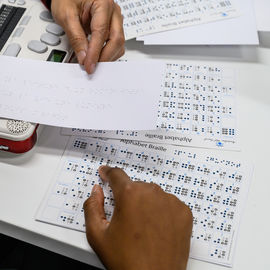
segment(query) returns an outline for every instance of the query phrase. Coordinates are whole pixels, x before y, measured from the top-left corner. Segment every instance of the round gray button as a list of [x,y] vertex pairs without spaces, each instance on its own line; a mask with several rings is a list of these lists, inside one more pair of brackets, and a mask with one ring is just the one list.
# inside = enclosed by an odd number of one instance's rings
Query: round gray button
[[39,53],[43,53],[47,51],[48,47],[43,43],[37,40],[31,40],[28,44],[28,49],[29,49],[35,52]]
[[53,23],[51,23],[47,25],[46,30],[48,32],[55,35],[60,36],[64,34],[64,31],[62,27],[57,24]]
[[39,16],[42,20],[50,22],[54,22],[53,18],[50,12],[46,10],[45,10],[41,12]]
[[58,45],[60,43],[60,39],[59,37],[49,33],[45,33],[41,35],[40,40],[45,43],[49,45],[54,46]]

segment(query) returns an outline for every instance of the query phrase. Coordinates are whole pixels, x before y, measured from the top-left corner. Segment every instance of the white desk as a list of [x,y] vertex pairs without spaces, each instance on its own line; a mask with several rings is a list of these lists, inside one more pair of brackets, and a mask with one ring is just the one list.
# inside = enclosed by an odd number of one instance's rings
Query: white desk
[[[268,232],[270,219],[269,212],[270,198],[269,194],[270,186],[269,156],[270,150],[269,138],[270,132],[270,33],[262,35],[263,43],[260,48],[252,47],[213,47],[206,46],[202,47],[174,46],[143,46],[140,42],[128,41],[126,57],[132,59],[151,58],[190,61],[220,61],[239,69],[240,115],[240,125],[242,150],[248,160],[253,161],[255,168],[245,211],[242,219],[235,257],[234,269],[270,269],[270,262],[268,258],[269,248],[268,244],[270,237]],[[14,155],[2,152],[0,154],[0,232],[24,241],[89,264],[97,266],[102,265],[88,245],[84,233],[58,227],[35,221],[34,216],[51,180],[68,138],[62,137],[59,144],[59,128],[45,127],[34,149],[23,155]],[[195,260],[189,260],[188,270],[216,270],[225,269],[224,267]]]

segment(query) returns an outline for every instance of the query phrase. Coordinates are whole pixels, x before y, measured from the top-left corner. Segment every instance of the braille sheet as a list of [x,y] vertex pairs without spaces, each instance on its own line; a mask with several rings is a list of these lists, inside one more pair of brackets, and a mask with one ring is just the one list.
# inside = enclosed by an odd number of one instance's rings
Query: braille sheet
[[191,26],[179,29],[177,29],[139,37],[137,40],[144,41],[144,45],[258,45],[259,43],[254,6],[254,0],[238,0],[236,3],[240,12],[240,16],[226,20],[219,20],[214,22]]
[[141,131],[132,130],[132,131],[117,130],[115,131],[76,129],[62,129],[62,135],[72,135],[96,137],[102,137],[118,139],[130,139],[150,142],[180,145],[223,149],[236,150],[240,150],[239,139],[239,132],[237,122],[237,72],[233,69],[229,67],[223,67],[218,64],[191,64],[183,62],[167,63],[162,79],[162,86],[160,89],[159,106],[156,112],[157,119],[156,124],[157,130]]
[[206,150],[128,140],[109,140],[89,138],[83,138],[72,136],[62,157],[52,183],[45,197],[42,202],[36,217],[37,220],[75,230],[85,231],[83,203],[89,197],[94,184],[98,184],[103,187],[105,199],[104,203],[106,215],[109,220],[113,214],[114,203],[112,191],[108,185],[103,183],[99,177],[97,169],[101,165],[117,166],[124,169],[132,180],[157,183],[165,192],[173,194],[189,206],[193,214],[193,228],[190,257],[227,266],[232,266],[240,219],[248,192],[251,173],[251,166],[242,161],[240,152],[226,152],[214,150]]
[[232,18],[240,15],[234,0],[187,0],[129,0],[119,0],[115,1],[120,5],[124,20],[124,24],[123,22],[126,40],[148,34],[195,25]]
[[78,128],[111,129],[156,129],[156,113],[162,78],[165,68],[165,63],[156,61],[99,63],[94,74],[89,76],[78,64],[68,64],[31,60],[4,56],[0,56],[0,117],[26,121],[55,126]]

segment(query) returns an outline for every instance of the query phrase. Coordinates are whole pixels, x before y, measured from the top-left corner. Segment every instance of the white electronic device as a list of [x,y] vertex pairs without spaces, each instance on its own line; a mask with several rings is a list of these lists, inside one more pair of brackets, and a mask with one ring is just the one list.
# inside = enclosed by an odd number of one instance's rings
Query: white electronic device
[[[49,61],[58,62],[68,62],[72,59],[73,52],[63,29],[55,23],[51,14],[40,0],[0,0],[0,55],[3,55]],[[22,153],[31,149],[35,143],[36,139],[36,132],[38,125],[22,121],[0,118],[0,150],[8,151],[18,153]]]

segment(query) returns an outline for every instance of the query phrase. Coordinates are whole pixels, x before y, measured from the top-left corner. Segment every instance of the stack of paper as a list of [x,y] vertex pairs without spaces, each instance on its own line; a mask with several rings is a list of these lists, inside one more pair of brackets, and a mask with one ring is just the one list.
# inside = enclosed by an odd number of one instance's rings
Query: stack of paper
[[[72,135],[62,157],[51,186],[41,203],[36,218],[37,220],[75,230],[85,231],[85,225],[83,203],[90,196],[92,188],[95,184],[102,185],[104,192],[104,206],[106,215],[109,221],[113,215],[114,203],[112,191],[108,185],[103,183],[99,177],[98,170],[100,165],[116,166],[125,170],[132,180],[158,184],[164,191],[174,195],[188,205],[194,214],[190,256],[197,259],[228,266],[232,266],[240,220],[244,207],[251,176],[252,167],[244,161],[240,152],[231,150],[239,150],[239,145],[237,121],[237,76],[233,69],[216,65],[197,65],[186,63],[163,63],[164,71],[160,77],[138,77],[137,72],[133,74],[137,80],[145,80],[152,83],[156,80],[160,82],[160,86],[156,88],[159,100],[155,115],[155,124],[156,130],[142,131],[130,130],[115,130],[63,129],[61,134]],[[147,116],[148,111],[138,105],[137,111]],[[116,122],[123,120],[119,117],[112,125],[117,126]],[[156,62],[149,62],[149,67],[154,66]],[[231,151],[219,151],[215,149],[225,149]],[[153,74],[160,74],[154,69]],[[140,68],[144,70],[144,62]],[[133,85],[135,90],[138,85]],[[127,86],[131,83],[126,81]],[[126,64],[127,69],[131,68]]]
[[196,1],[184,0],[180,1],[174,0],[162,0],[153,1],[147,0],[143,1],[129,0],[119,0],[116,2],[120,5],[124,19],[124,28],[126,39],[137,38],[137,40],[142,41],[147,45],[247,45],[255,45],[259,44],[258,35],[257,31],[270,31],[270,19],[269,14],[270,8],[270,4],[269,0],[230,0],[226,1],[220,0],[204,0]]
[[183,0],[179,1],[175,0],[158,0],[154,1],[148,0],[141,1],[131,0],[119,0],[115,1],[120,5],[124,20],[124,28],[126,39],[129,39],[148,34],[174,29],[216,21],[228,19],[239,16],[239,12],[237,8],[234,0],[229,0],[225,1],[221,0],[203,0],[197,1]]
[[[105,63],[99,64],[94,75],[89,76],[81,71],[79,65],[43,62],[0,56],[0,116],[66,127],[72,127],[81,129],[63,130],[63,134],[73,134],[63,155],[51,187],[42,202],[37,215],[37,220],[76,230],[85,231],[83,203],[90,196],[93,184],[100,184],[104,189],[104,205],[108,220],[113,216],[114,202],[112,191],[109,186],[103,184],[98,174],[98,167],[105,164],[119,167],[125,170],[132,180],[158,184],[164,191],[174,195],[188,205],[194,214],[190,257],[228,266],[232,265],[234,252],[240,221],[248,190],[252,167],[242,159],[239,147],[237,120],[237,104],[236,73],[233,69],[216,65],[180,63],[167,63],[158,61]],[[93,127],[100,130],[88,130]],[[156,129],[146,131],[141,129]],[[225,149],[230,151],[216,151]],[[88,135],[83,137],[77,135]]]

